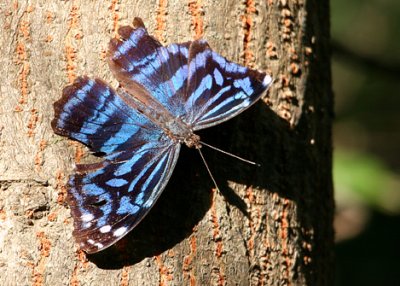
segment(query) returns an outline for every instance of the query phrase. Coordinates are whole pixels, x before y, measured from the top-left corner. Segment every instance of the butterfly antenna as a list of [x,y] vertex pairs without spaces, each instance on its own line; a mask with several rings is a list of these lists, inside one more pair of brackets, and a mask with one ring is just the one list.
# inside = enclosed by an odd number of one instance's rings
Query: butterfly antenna
[[196,149],[198,150],[203,162],[204,162],[204,164],[214,184],[217,190],[219,191],[219,188],[217,184],[215,179],[214,178],[206,161],[200,149],[201,148]]
[[208,144],[201,141],[200,140],[200,144],[212,149],[213,149],[224,154],[232,157],[247,163],[252,165],[261,166],[261,165],[257,163],[243,158],[233,154],[225,151],[214,146]]

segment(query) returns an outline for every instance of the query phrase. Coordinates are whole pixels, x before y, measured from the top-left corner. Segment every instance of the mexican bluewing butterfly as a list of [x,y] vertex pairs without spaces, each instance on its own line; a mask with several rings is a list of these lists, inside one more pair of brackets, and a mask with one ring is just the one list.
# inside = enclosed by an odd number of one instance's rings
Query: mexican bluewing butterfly
[[109,247],[125,235],[140,222],[154,204],[167,184],[177,160],[181,144],[197,148],[201,147],[200,138],[193,132],[223,122],[242,112],[265,94],[272,81],[270,75],[232,63],[212,50],[204,40],[200,40],[163,46],[154,38],[149,35],[141,19],[135,18],[134,27],[126,26],[119,29],[120,39],[113,38],[109,44],[108,63],[114,75],[120,83],[121,87],[115,90],[101,80],[81,76],[71,85],[64,88],[62,98],[54,104],[55,114],[52,124],[55,133],[81,142],[89,147],[91,151],[104,155],[104,160],[97,163],[77,165],[75,174],[70,177],[67,200],[74,220],[74,235],[81,248],[88,253],[94,253]]

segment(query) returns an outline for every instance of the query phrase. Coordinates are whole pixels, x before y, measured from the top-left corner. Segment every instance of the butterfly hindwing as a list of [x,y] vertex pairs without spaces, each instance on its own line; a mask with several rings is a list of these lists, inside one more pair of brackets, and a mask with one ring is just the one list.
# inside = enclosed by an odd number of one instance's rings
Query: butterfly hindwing
[[79,141],[87,145],[93,152],[105,154],[104,161],[92,164],[77,165],[76,174],[69,179],[68,202],[71,208],[75,229],[74,234],[82,249],[90,253],[101,250],[121,238],[142,219],[153,205],[165,186],[175,165],[181,145],[174,142],[157,126],[135,109],[135,101],[125,93],[119,94],[99,80],[93,80],[86,77],[76,79],[75,83],[65,88],[61,99],[55,103],[55,118],[51,123],[56,133]]
[[78,165],[77,173],[70,178],[69,185],[68,201],[74,221],[74,235],[81,248],[90,253],[99,251],[113,244],[124,236],[141,221],[155,203],[172,174],[179,152],[180,144],[163,146],[155,145],[155,141],[145,144],[118,154],[115,158],[105,160],[99,164]]
[[196,130],[206,128],[223,122],[235,116],[246,109],[260,98],[266,92],[272,81],[271,77],[262,72],[256,71],[234,63],[229,61],[217,53],[211,50],[208,44],[203,40],[198,40],[191,43],[189,51],[189,62],[187,90],[188,97],[185,103],[185,108],[187,111],[187,115],[184,119]]

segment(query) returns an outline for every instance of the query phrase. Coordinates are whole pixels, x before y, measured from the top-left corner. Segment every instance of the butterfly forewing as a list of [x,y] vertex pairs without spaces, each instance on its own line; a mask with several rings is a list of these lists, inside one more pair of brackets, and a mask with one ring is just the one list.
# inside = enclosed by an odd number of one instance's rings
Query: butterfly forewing
[[149,94],[159,102],[167,111],[176,116],[182,116],[185,112],[183,103],[186,95],[186,87],[188,72],[188,54],[190,42],[178,44],[172,44],[165,47],[148,34],[142,22],[136,19],[135,24],[135,28],[125,26],[119,29],[120,39],[113,39],[110,43],[108,61],[111,69],[116,77],[125,89],[131,92],[133,96],[144,102],[148,102],[149,98],[143,98],[143,94],[138,94],[136,86],[132,87],[133,82],[138,83],[147,90]]
[[245,67],[229,61],[210,49],[209,45],[203,40],[193,41],[190,47],[189,54],[189,62],[187,92],[188,96],[185,106],[188,114],[183,118],[196,130],[206,128],[223,122],[235,116],[256,102],[261,96],[265,94],[272,81],[270,76],[258,71],[249,69]]
[[148,141],[151,136],[155,141],[160,135],[164,134],[161,129],[144,116],[133,109],[112,89],[106,84],[100,80],[93,80],[86,77],[81,77],[76,80],[74,84],[66,87],[63,92],[63,97],[54,104],[55,113],[55,117],[52,122],[53,129],[57,134],[69,137],[79,141],[90,147],[92,152],[109,154],[114,152],[123,151],[133,145],[142,144]]

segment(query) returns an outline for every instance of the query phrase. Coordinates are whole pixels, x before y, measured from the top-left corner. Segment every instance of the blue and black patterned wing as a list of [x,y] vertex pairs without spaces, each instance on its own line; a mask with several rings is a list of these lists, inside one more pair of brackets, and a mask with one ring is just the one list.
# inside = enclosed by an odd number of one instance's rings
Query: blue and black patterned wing
[[[154,99],[173,116],[181,118],[195,130],[206,128],[223,122],[235,116],[257,101],[266,91],[270,85],[272,80],[269,75],[231,62],[210,49],[209,45],[203,40],[171,45],[164,47],[155,39],[149,35],[141,19],[135,17],[134,28],[127,26],[119,28],[120,39],[110,40],[108,61],[111,69],[121,85],[142,102],[158,110],[161,108],[154,103]],[[142,86],[152,98],[142,92],[138,93],[138,85]]]
[[77,140],[88,146],[94,153],[103,153],[107,155],[113,153],[125,150],[133,146],[142,144],[148,141],[147,137],[152,135],[161,136],[162,130],[141,114],[136,111],[137,106],[134,100],[128,95],[121,93],[119,97],[115,91],[102,81],[98,79],[93,80],[86,77],[80,77],[71,85],[64,88],[62,98],[54,104],[55,116],[52,122],[52,126],[55,133],[64,136]]
[[265,73],[247,68],[229,61],[217,53],[211,50],[206,41],[200,40],[191,43],[189,51],[189,61],[188,74],[187,93],[188,97],[185,103],[185,109],[188,113],[182,119],[193,127],[193,131],[213,126],[229,119],[240,113],[257,101],[260,97],[264,95],[271,84],[272,78]]
[[148,97],[142,97],[146,94],[137,92],[137,84],[141,85],[151,96],[164,106],[168,111],[176,117],[181,116],[185,114],[184,103],[186,96],[186,87],[188,72],[188,54],[190,42],[178,44],[172,44],[165,47],[160,44],[156,39],[149,35],[141,19],[135,17],[134,22],[134,27],[126,26],[120,28],[118,32],[121,37],[112,39],[109,45],[108,58],[109,65],[114,75],[124,88],[139,100],[144,103],[150,101]]
[[78,165],[76,174],[69,179],[69,186],[68,201],[74,221],[74,236],[81,249],[89,253],[94,253],[109,247],[124,236],[142,220],[157,200],[167,183],[178,158],[180,144],[160,147],[154,142],[150,142],[144,145],[119,154],[115,158],[110,158],[98,164]]
[[54,104],[55,110],[55,119],[51,122],[55,133],[80,141],[90,147],[91,151],[105,154],[104,161],[92,164],[77,165],[76,174],[69,179],[68,201],[74,221],[74,235],[81,248],[89,253],[97,252],[111,245],[128,233],[148,212],[159,196],[167,183],[177,161],[180,145],[174,142],[157,126],[137,111],[136,101],[125,93],[117,93],[100,80],[92,80],[88,78],[80,78],[72,85],[65,88],[61,99]]

